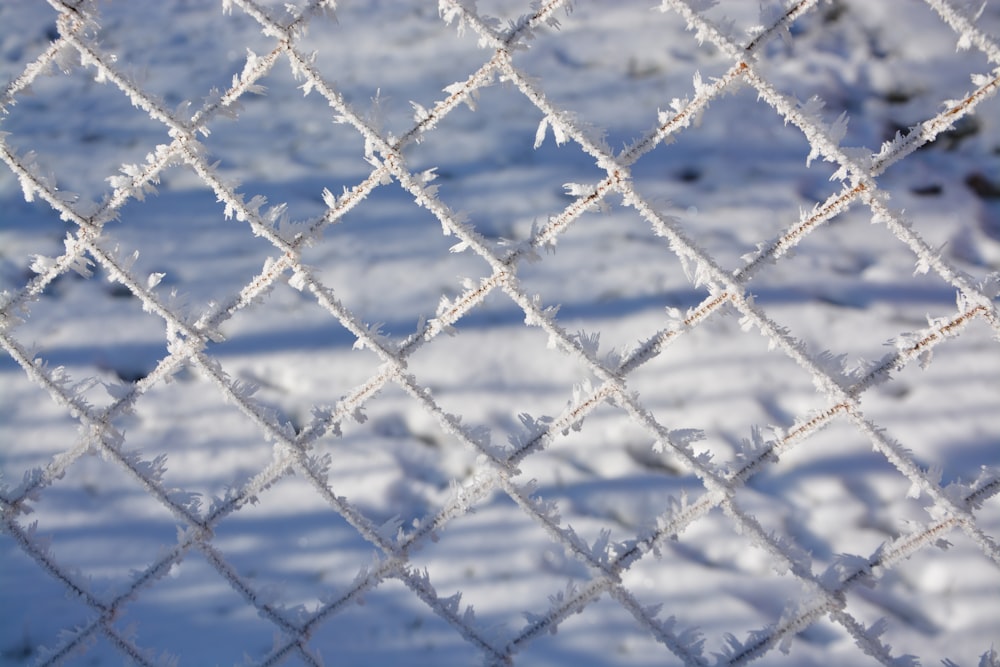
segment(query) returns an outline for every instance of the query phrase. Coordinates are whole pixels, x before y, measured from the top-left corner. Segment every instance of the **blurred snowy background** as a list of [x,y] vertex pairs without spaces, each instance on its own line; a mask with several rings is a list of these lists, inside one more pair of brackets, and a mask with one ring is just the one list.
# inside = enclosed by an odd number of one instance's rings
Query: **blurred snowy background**
[[[845,114],[843,145],[869,155],[978,90],[977,108],[876,178],[889,204],[959,277],[994,301],[965,320],[954,282],[931,270],[858,198],[797,239],[794,251],[745,275],[740,267],[846,189],[835,163],[810,157],[810,141],[746,84],[732,83],[688,126],[638,159],[630,168],[631,187],[727,272],[735,272],[760,309],[815,357],[859,378],[945,317],[928,353],[857,391],[859,409],[945,496],[973,512],[954,514],[890,462],[850,417],[825,415],[822,429],[809,424],[835,404],[804,369],[727,305],[690,328],[682,322],[719,291],[618,193],[576,217],[573,184],[597,185],[609,174],[553,120],[539,133],[544,114],[511,82],[496,76],[401,151],[407,174],[434,173],[437,196],[499,258],[518,248],[517,283],[574,340],[610,369],[656,335],[668,340],[623,379],[649,418],[683,442],[690,429],[702,434],[678,455],[617,401],[599,401],[578,423],[572,413],[606,379],[526,317],[513,296],[498,286],[438,336],[433,322],[495,270],[393,177],[379,178],[358,204],[335,217],[386,156],[366,160],[366,140],[293,67],[260,20],[295,20],[280,2],[90,2],[0,3],[0,290],[0,610],[0,664],[120,664],[126,651],[139,663],[213,664],[480,664],[496,652],[517,664],[648,665],[698,663],[740,661],[749,632],[787,644],[763,647],[761,665],[853,665],[883,662],[974,665],[1000,641],[1000,499],[1000,349],[991,274],[1000,269],[1000,103],[996,98],[1000,4],[988,2],[974,23],[988,41],[959,49],[960,35],[923,0],[809,2],[783,35],[769,35],[753,54],[754,71],[782,95],[801,102],[829,127]],[[735,64],[728,53],[690,30],[675,3],[580,1],[520,35],[512,64],[578,127],[591,126],[615,153],[645,136]],[[329,86],[384,137],[401,137],[495,54],[468,19],[461,30],[448,1],[342,1],[333,13],[309,7],[294,44]],[[147,189],[129,181],[177,137],[107,77],[112,70],[176,118],[190,119],[272,55],[257,87],[205,121],[194,158],[170,160]],[[78,221],[110,211],[93,247],[130,265],[128,276],[188,324],[219,329],[198,359],[171,365],[187,338],[87,249],[81,271],[58,265],[68,235],[97,233]],[[729,0],[689,5],[743,43],[790,8]],[[284,252],[219,200],[219,186],[234,190],[287,241],[324,227],[299,254],[309,279],[281,263]],[[756,435],[785,449],[718,498],[698,478],[706,470],[732,474],[754,452]],[[534,9],[526,0],[479,0],[476,11],[502,32]],[[386,337],[363,344],[309,289],[321,284],[355,320]],[[913,535],[921,546],[860,584],[849,577]],[[504,469],[472,446],[487,434],[498,460],[540,433],[539,446]],[[383,339],[389,351],[405,344],[409,386],[369,344]],[[732,511],[754,518],[802,571],[794,573]],[[675,536],[659,534],[684,504],[709,507]],[[821,608],[792,629],[774,630],[824,601],[819,585],[838,591],[843,607]],[[277,263],[282,276],[250,304],[239,297]],[[291,450],[284,440],[305,443],[313,461],[285,474]],[[570,223],[528,259],[527,244],[564,217]],[[649,535],[651,551],[626,562],[615,559]],[[866,657],[849,623],[885,654]],[[635,612],[615,591],[658,612]],[[560,515],[559,535],[538,519]],[[598,562],[622,567],[605,580]],[[212,525],[201,536],[190,518]]]

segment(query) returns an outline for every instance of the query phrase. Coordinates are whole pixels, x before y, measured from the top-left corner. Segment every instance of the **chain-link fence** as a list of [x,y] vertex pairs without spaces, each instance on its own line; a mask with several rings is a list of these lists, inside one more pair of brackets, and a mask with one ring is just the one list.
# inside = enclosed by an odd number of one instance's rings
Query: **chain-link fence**
[[996,271],[1000,258],[997,104],[1000,51],[984,17],[946,2],[772,4],[747,19],[745,4],[666,0],[658,12],[634,3],[502,2],[379,3],[290,5],[229,0],[209,11],[200,3],[52,2],[3,6],[3,197],[2,410],[4,658],[12,664],[115,660],[162,663],[343,664],[566,664],[908,664],[945,659],[996,664],[998,594],[1000,352]]

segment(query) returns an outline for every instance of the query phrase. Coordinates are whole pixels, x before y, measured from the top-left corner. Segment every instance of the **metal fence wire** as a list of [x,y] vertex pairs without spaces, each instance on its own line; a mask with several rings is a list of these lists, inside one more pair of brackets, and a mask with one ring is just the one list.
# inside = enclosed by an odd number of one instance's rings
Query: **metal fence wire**
[[[984,244],[938,246],[939,229],[971,224],[963,211],[940,210],[929,234],[889,196],[896,186],[928,203],[955,181],[996,217],[993,175],[934,172],[976,141],[990,149],[981,128],[995,125],[1000,49],[974,10],[943,0],[905,2],[856,34],[876,40],[921,11],[958,47],[965,95],[918,91],[939,110],[869,135],[880,148],[842,146],[849,125],[863,129],[874,102],[850,110],[809,66],[863,3],[804,1],[767,5],[754,28],[723,20],[740,3],[664,0],[662,6],[537,0],[527,6],[459,0],[406,4],[225,0],[205,26],[200,5],[48,0],[45,39],[27,40],[16,19],[30,2],[0,8],[5,63],[0,122],[5,243],[0,339],[3,350],[2,528],[5,661],[43,665],[121,659],[143,665],[247,660],[250,664],[550,664],[918,664],[918,660],[1000,662],[988,638],[1000,639],[998,412],[998,285]],[[599,31],[627,43],[640,28],[659,37],[634,44],[691,56],[684,86],[636,55],[617,77],[643,86],[645,104],[587,81],[588,63],[568,62],[580,78],[547,76],[530,58],[573,59]],[[266,165],[267,137],[308,135],[300,104],[357,159],[271,178],[226,172],[244,154]],[[385,98],[399,74],[377,60],[407,39],[401,16],[416,16],[433,40],[434,75],[414,83],[424,103]],[[129,30],[154,53],[158,32],[225,46],[227,31],[254,38],[223,66],[187,46],[188,61],[155,60],[139,75],[117,49]],[[815,205],[791,216],[767,179],[747,187],[671,161],[677,155],[738,162],[741,149],[783,183],[806,183]],[[860,338],[893,327],[891,351],[856,363],[854,341],[809,329],[823,318],[809,307],[835,313]],[[867,265],[834,266],[847,243],[904,254],[903,270],[887,279],[861,277]],[[110,172],[84,129],[121,100],[131,106],[110,140],[124,152]],[[604,262],[633,286],[664,266],[674,282],[662,293],[606,290],[586,273]],[[413,286],[434,294],[415,327],[375,319]],[[634,114],[650,129],[618,150],[595,119]],[[766,408],[736,425],[705,388],[719,386]],[[838,271],[862,286],[852,293],[795,291],[816,272]],[[449,194],[470,171],[500,211],[459,212],[476,194]],[[325,329],[268,339],[299,308],[321,316]],[[891,405],[939,407],[965,440],[918,426],[925,414]],[[215,67],[218,89],[165,91],[157,67],[184,83]],[[253,274],[217,282],[242,239],[252,247]],[[431,222],[440,248],[404,225],[363,228],[371,218]],[[754,129],[717,126],[724,119],[769,127],[776,144],[741,144]],[[135,330],[100,323],[103,302],[130,310]],[[541,335],[538,352],[505,357],[502,340]],[[554,399],[536,408],[516,404],[532,382],[546,384]],[[739,237],[742,210],[768,211],[755,239]],[[597,335],[616,336],[613,320],[626,323],[632,345],[611,353]],[[454,260],[469,279],[442,287],[434,267]],[[389,245],[364,267],[350,262],[360,243]],[[786,137],[809,180],[782,173]],[[768,349],[733,370],[733,350],[756,341]],[[377,109],[406,110],[408,126],[390,131]],[[278,350],[278,376],[246,371]],[[211,298],[183,299],[184,270]],[[584,299],[563,304],[558,283],[579,283]],[[359,298],[372,271],[393,288]],[[383,73],[387,80],[354,80],[348,63],[365,58],[358,71]],[[66,182],[101,182],[103,191],[70,195]],[[884,314],[933,308],[924,324]],[[545,378],[535,354],[572,370]],[[587,332],[574,330],[590,311],[608,314]],[[83,137],[72,155],[59,153],[61,135]],[[513,152],[526,117],[531,122],[525,155]],[[60,81],[81,87],[81,97],[49,93]],[[280,76],[301,89],[272,101]],[[133,367],[122,361],[135,347],[153,360]],[[187,221],[203,193],[211,199],[197,224]],[[526,215],[536,180],[545,209]],[[293,375],[296,403],[273,388]],[[266,203],[276,181],[290,207]],[[909,99],[890,86],[883,109]],[[151,331],[160,344],[130,346]],[[473,154],[485,135],[490,159]],[[228,421],[213,423],[216,398]],[[496,224],[510,212],[526,224]],[[857,220],[852,237],[832,235]],[[469,46],[456,58],[449,39]]]

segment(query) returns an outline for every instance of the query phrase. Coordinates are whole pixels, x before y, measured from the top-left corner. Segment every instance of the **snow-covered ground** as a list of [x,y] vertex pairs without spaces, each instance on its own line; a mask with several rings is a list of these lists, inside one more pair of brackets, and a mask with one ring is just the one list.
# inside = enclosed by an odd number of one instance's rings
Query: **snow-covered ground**
[[[993,300],[946,340],[858,396],[872,434],[844,413],[787,447],[707,512],[625,568],[616,589],[676,620],[672,637],[697,628],[708,664],[739,642],[824,599],[802,576],[845,591],[841,610],[810,616],[759,661],[769,665],[873,665],[845,627],[855,621],[895,657],[973,666],[1000,641],[1000,501],[994,480],[1000,466],[1000,349],[990,274],[1000,269],[1000,102],[994,94],[999,65],[979,48],[956,49],[960,35],[918,0],[820,2],[756,51],[755,72],[788,99],[825,101],[815,115],[828,126],[849,117],[842,145],[878,153],[883,143],[982,88],[977,111],[877,177],[890,206],[966,282]],[[290,637],[244,598],[211,561],[219,554],[262,606],[303,619],[388,561],[386,553],[356,531],[299,469],[214,524],[209,550],[194,547],[147,584],[135,580],[193,533],[130,474],[15,360],[17,345],[70,379],[66,386],[98,415],[136,381],[144,391],[130,411],[108,420],[142,462],[163,457],[158,486],[199,495],[201,518],[286,453],[193,362],[152,383],[168,351],[168,325],[95,261],[90,278],[68,270],[18,307],[9,307],[77,230],[37,194],[27,202],[12,164],[35,164],[80,212],[96,210],[118,184],[122,165],[140,164],[171,135],[89,64],[66,58],[22,92],[14,82],[60,33],[52,6],[18,0],[0,4],[0,130],[6,166],[0,169],[0,486],[5,526],[0,535],[0,665],[41,662],[99,617],[95,606],[135,590],[108,624],[157,664],[169,653],[183,665],[259,663]],[[728,305],[690,329],[680,323],[717,290],[621,195],[610,194],[601,210],[585,212],[516,271],[521,292],[559,310],[553,321],[583,344],[599,333],[598,358],[608,365],[664,331],[684,331],[624,378],[645,416],[682,438],[688,428],[704,432],[689,448],[713,458],[697,466],[655,444],[655,434],[618,399],[602,403],[521,461],[508,483],[550,506],[605,562],[710,495],[698,473],[734,471],[758,428],[764,441],[780,440],[836,404],[807,371]],[[792,252],[746,274],[746,256],[775,240],[846,186],[823,156],[808,161],[810,142],[747,83],[713,99],[696,122],[631,165],[632,186],[725,271],[746,282],[755,305],[818,360],[825,350],[857,380],[935,319],[959,317],[955,284],[930,269],[860,200],[803,237]],[[440,412],[392,379],[350,419],[309,442],[331,490],[391,539],[416,533],[464,488],[499,484],[488,461],[462,438],[485,426],[496,452],[564,414],[604,379],[527,318],[513,297],[498,287],[446,332],[407,348],[406,370]],[[538,637],[521,631],[599,578],[601,572],[511,498],[497,488],[408,552],[410,581],[393,575],[335,609],[283,663],[450,665],[483,663],[485,653],[412,590],[424,571],[440,599],[456,594],[476,611],[468,627],[500,649],[516,637],[515,664],[646,665],[682,663],[607,589]],[[735,62],[709,39],[698,39],[672,2],[579,0],[554,28],[542,24],[513,60],[558,109],[599,130],[616,153],[651,130]],[[522,246],[575,201],[570,183],[597,185],[608,173],[556,124],[539,136],[543,114],[512,82],[496,79],[402,151],[408,173],[435,172],[438,199],[466,219],[497,257]],[[399,345],[495,271],[391,178],[300,252],[302,262],[353,316]],[[398,137],[492,56],[473,26],[443,21],[451,4],[416,0],[344,0],[333,14],[316,15],[296,46],[346,102],[385,136]],[[285,55],[281,55],[232,118],[212,117],[201,140],[205,162],[242,196],[285,205],[289,221],[311,221],[372,173],[364,140],[315,89],[306,96]],[[227,208],[190,165],[175,163],[160,172],[155,190],[124,204],[97,244],[111,256],[136,259],[130,273],[192,323],[230,301],[283,253]],[[266,295],[218,320],[221,337],[204,348],[229,379],[258,387],[253,399],[300,435],[386,368],[288,270]],[[243,8],[193,0],[86,3],[98,19],[81,33],[107,63],[187,119],[277,44]],[[950,516],[872,444],[884,436],[963,507],[970,490],[984,489],[965,528],[949,523],[911,555],[876,571],[872,582],[839,584],[851,571]],[[755,2],[728,0],[698,11],[745,41],[762,18]],[[68,664],[120,664],[123,654],[98,631]],[[479,0],[477,9],[504,30],[530,9],[526,0]],[[31,547],[86,584],[88,604],[18,542],[30,533]],[[754,534],[748,516],[800,560],[798,577]],[[1000,31],[1000,3],[988,2],[975,25],[996,44]],[[91,448],[52,480],[59,456]],[[284,2],[261,3],[284,22]],[[443,414],[461,416],[460,434]]]

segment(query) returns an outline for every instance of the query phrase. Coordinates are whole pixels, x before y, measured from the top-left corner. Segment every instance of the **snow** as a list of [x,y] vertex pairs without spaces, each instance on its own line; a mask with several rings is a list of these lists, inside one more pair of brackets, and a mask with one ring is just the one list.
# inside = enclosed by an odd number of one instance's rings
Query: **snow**
[[[784,14],[784,8],[741,2],[578,2],[521,38],[511,63],[440,119],[434,109],[494,55],[483,26],[516,27],[529,2],[348,2],[310,19],[295,48],[339,95],[332,105],[316,81],[282,54],[238,104],[201,125],[199,150],[164,164],[151,184],[131,184],[181,135],[136,106],[186,119],[269,61],[276,42],[239,3],[94,3],[98,23],[80,33],[116,70],[104,72],[61,51],[56,66],[22,90],[16,81],[68,26],[43,2],[0,5],[0,123],[6,166],[0,169],[0,488],[5,526],[0,532],[0,665],[34,664],[100,617],[85,596],[114,605],[115,615],[67,663],[119,664],[132,645],[152,664],[259,664],[279,655],[285,664],[476,664],[510,652],[515,664],[643,665],[752,658],[766,665],[852,665],[918,658],[921,664],[975,664],[1000,641],[1000,506],[995,494],[1000,465],[1000,355],[993,274],[1000,268],[1000,104],[995,93],[1000,6],[987,4],[964,40],[928,5],[900,0],[819,3],[762,44],[745,75],[768,83],[767,95],[745,82],[710,92],[735,65],[728,53]],[[48,183],[74,215],[99,211],[114,188],[130,195],[80,263],[58,264],[78,226],[44,201]],[[909,148],[888,142],[980,89],[977,108],[926,146],[884,165],[869,158]],[[712,95],[690,124],[651,150],[639,142],[699,95]],[[763,262],[752,262],[791,228],[828,206],[835,213]],[[194,360],[176,367],[160,363],[194,341],[189,327],[218,329]],[[704,311],[727,284],[745,282],[753,298]],[[334,205],[347,211],[308,245],[295,240]],[[59,277],[11,306],[35,275],[52,269]],[[404,138],[402,173],[378,142]],[[44,552],[85,594],[77,595],[38,560]],[[227,511],[204,537],[187,519]],[[278,267],[283,276],[261,293],[240,294]],[[296,645],[293,631],[327,604],[333,604]],[[113,408],[135,384],[142,392],[130,411]],[[293,440],[310,434],[309,460],[297,460]],[[135,95],[115,87],[115,71],[138,83]],[[204,177],[243,196],[223,202]],[[441,320],[454,306],[465,313],[440,333]],[[573,200],[619,187],[593,206]],[[862,183],[869,199],[836,199]],[[615,168],[635,190],[604,181]],[[508,276],[498,269],[512,252],[519,260]],[[284,18],[283,3],[264,2],[265,11]],[[598,392],[581,421],[572,412]],[[482,23],[457,10],[474,3]],[[887,374],[874,369],[899,352]]]

